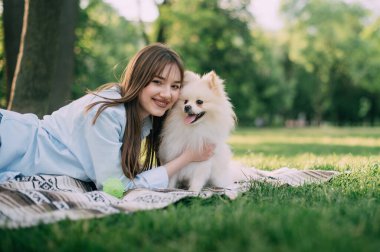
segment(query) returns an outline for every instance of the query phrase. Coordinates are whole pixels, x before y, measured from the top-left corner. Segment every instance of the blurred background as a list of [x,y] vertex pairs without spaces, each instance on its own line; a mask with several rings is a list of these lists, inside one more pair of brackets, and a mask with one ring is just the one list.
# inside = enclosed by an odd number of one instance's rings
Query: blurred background
[[[351,126],[380,126],[380,0],[359,1],[351,0],[167,0],[61,0],[54,1],[42,0],[29,0],[29,20],[23,19],[25,9],[24,0],[3,0],[1,5],[0,52],[0,107],[8,108],[13,94],[12,109],[24,112],[32,112],[42,115],[48,113],[70,101],[83,95],[87,89],[94,89],[104,83],[117,82],[130,57],[143,46],[155,42],[163,42],[175,49],[182,57],[187,69],[201,73],[213,70],[225,80],[226,89],[235,108],[240,126],[253,126],[257,127],[274,126],[299,127],[324,125]],[[24,53],[20,56],[20,44],[23,27],[31,25],[25,30],[25,41],[21,49]],[[52,48],[56,54],[48,54]],[[44,20],[37,20],[48,14]],[[17,71],[17,58],[20,65]],[[73,36],[68,35],[71,28]],[[56,40],[49,40],[54,35]]]

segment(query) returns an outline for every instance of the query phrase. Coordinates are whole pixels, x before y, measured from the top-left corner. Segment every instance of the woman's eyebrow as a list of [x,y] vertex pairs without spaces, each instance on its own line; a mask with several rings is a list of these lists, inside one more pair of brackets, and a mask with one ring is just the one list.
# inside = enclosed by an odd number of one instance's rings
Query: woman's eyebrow
[[[159,75],[155,76],[155,78],[158,78],[162,80],[163,80],[167,79],[161,76],[157,76]],[[180,84],[183,83],[179,80],[173,82],[176,83]]]

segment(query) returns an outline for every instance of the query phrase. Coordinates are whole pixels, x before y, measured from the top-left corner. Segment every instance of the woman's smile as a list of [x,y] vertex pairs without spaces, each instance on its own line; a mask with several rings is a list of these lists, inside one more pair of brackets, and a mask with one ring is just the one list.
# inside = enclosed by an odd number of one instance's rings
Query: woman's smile
[[169,101],[165,99],[153,98],[152,98],[156,105],[162,108],[167,109],[167,108],[170,103]]

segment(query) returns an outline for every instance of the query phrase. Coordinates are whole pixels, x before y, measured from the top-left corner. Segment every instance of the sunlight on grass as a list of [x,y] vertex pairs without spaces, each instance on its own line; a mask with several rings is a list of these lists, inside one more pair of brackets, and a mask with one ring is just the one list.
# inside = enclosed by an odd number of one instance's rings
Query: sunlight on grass
[[380,155],[376,156],[367,157],[353,156],[349,154],[345,155],[335,155],[319,156],[309,153],[298,155],[292,157],[276,156],[272,156],[269,158],[262,154],[252,154],[254,153],[234,158],[239,161],[250,167],[255,167],[259,169],[266,169],[271,170],[276,169],[280,167],[288,167],[300,169],[320,169],[327,170],[350,171],[355,171],[365,169],[376,164],[380,164]]
[[274,129],[270,130],[266,129],[239,129],[230,137],[229,142],[233,151],[235,159],[240,161],[246,165],[255,167],[261,169],[275,169],[286,166],[301,169],[330,169],[342,171],[351,171],[364,169],[380,162],[380,130],[376,128],[365,129],[361,128],[346,128],[342,129],[334,128],[325,128],[319,129],[308,128],[304,129]]
[[376,139],[359,137],[344,137],[340,138],[334,137],[326,137],[316,136],[312,137],[298,136],[266,136],[268,135],[260,136],[254,135],[250,136],[244,135],[234,135],[230,137],[229,142],[232,144],[249,144],[276,143],[280,143],[313,144],[334,145],[351,146],[361,146],[380,147],[380,139]]

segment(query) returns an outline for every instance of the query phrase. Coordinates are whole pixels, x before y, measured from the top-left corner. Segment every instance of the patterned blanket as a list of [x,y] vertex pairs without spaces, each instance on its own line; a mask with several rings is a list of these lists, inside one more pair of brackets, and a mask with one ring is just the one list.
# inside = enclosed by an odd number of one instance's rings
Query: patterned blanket
[[240,194],[249,190],[252,181],[260,181],[277,185],[299,186],[308,183],[319,183],[328,181],[338,173],[334,171],[308,170],[297,170],[284,167],[273,171],[265,171],[251,168],[248,179],[224,188],[205,188],[199,193],[178,189],[158,189],[154,190],[144,189],[134,189],[127,192],[122,199],[118,199],[104,192],[95,190],[94,183],[85,182],[66,176],[53,176],[47,175],[24,177],[19,177],[14,180],[0,184],[0,228],[14,228],[27,227],[44,223],[51,223],[66,219],[75,220],[89,218],[95,218],[117,213],[131,213],[137,211],[163,208],[186,197],[195,197],[208,198],[215,194],[222,195],[234,200]]

